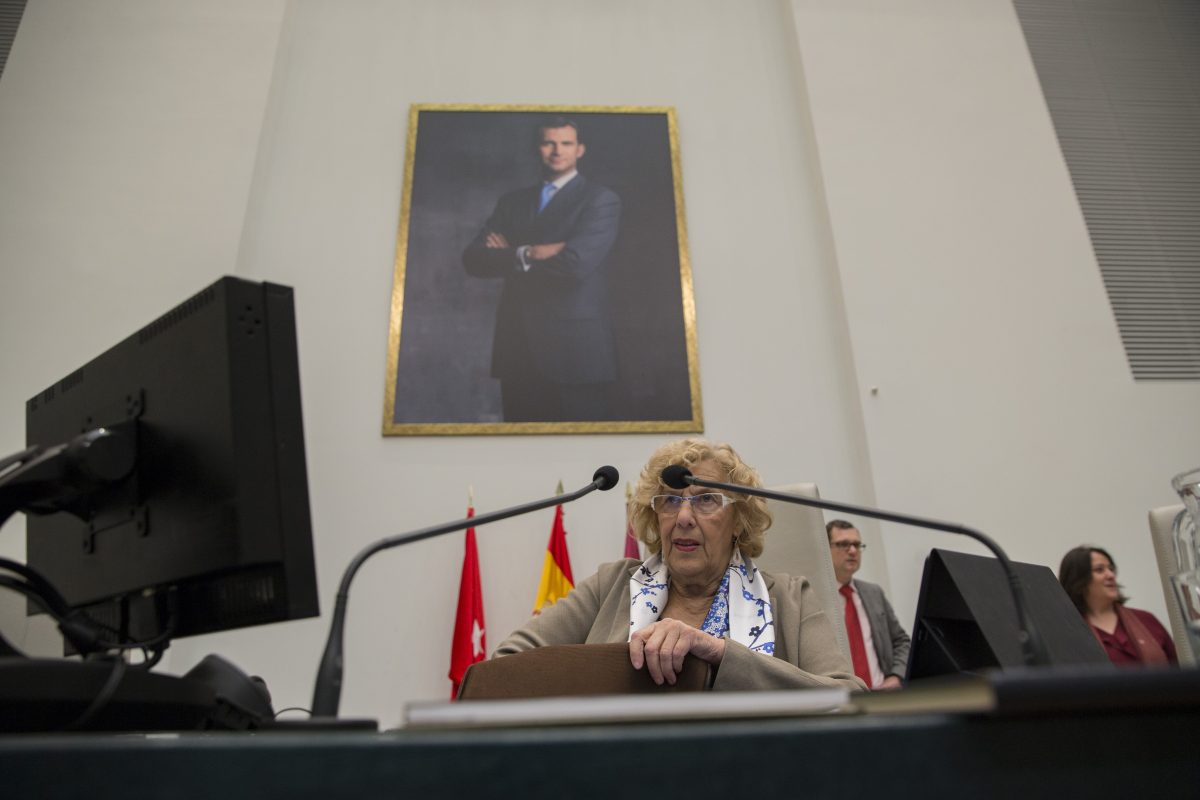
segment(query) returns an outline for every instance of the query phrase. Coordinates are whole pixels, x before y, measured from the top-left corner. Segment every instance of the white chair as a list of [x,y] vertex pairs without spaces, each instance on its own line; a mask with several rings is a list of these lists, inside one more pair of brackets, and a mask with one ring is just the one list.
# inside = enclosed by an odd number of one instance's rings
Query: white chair
[[[851,659],[837,583],[832,564],[822,511],[817,508],[768,500],[768,505],[774,520],[767,534],[764,553],[754,561],[760,568],[772,573],[806,577],[831,621],[837,641],[849,664]],[[812,483],[802,483],[772,488],[777,491],[819,498],[817,486]]]
[[1149,513],[1149,524],[1172,634],[1181,664],[1192,665],[1196,664],[1196,655],[1193,651],[1186,629],[1181,609],[1170,579],[1179,569],[1173,538],[1173,527],[1176,517],[1184,511],[1184,506],[1180,504],[1152,509]]

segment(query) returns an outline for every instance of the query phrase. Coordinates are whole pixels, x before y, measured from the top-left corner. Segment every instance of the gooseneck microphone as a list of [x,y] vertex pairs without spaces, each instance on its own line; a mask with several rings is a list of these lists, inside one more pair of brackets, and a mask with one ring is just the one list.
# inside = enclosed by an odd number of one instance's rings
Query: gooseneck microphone
[[1003,549],[991,538],[979,531],[962,525],[908,515],[747,486],[711,481],[694,476],[690,470],[681,465],[670,465],[661,472],[661,480],[668,487],[681,490],[691,485],[752,495],[774,500],[875,518],[922,528],[965,535],[981,543],[993,553],[1006,575],[1016,611],[1019,641],[1024,661],[1029,666],[1049,665],[1050,660],[1044,644],[1030,617],[1023,587]]
[[595,471],[592,482],[577,491],[505,509],[480,516],[468,518],[382,539],[367,546],[354,557],[344,572],[339,587],[327,642],[319,667],[313,694],[312,717],[336,717],[339,709],[343,674],[344,628],[350,583],[366,559],[382,550],[440,535],[483,525],[511,517],[574,501],[595,490],[607,491],[617,485],[619,478],[618,470],[611,466],[603,466]]

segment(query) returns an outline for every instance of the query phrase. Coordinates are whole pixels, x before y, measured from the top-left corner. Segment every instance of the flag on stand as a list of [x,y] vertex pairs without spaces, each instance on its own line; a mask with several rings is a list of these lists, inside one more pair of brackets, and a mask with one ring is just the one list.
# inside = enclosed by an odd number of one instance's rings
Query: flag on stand
[[535,614],[539,613],[543,606],[552,604],[566,595],[574,586],[566,540],[566,534],[563,522],[563,508],[560,504],[556,509],[554,521],[548,544],[534,609]]
[[[465,672],[470,665],[486,659],[486,644],[485,623],[475,530],[472,526],[465,532],[465,550],[462,568],[456,618],[451,650],[449,677],[452,682],[452,699],[456,697]],[[468,508],[467,517],[472,518],[474,514],[473,501]]]
[[632,523],[628,521],[626,532],[624,558],[631,558],[641,561],[642,559],[639,550],[639,544],[634,534]]
[[639,544],[634,534],[634,530],[632,524],[632,491],[628,482],[626,484],[626,515],[627,523],[625,540],[624,557],[633,559],[642,560],[639,549]]

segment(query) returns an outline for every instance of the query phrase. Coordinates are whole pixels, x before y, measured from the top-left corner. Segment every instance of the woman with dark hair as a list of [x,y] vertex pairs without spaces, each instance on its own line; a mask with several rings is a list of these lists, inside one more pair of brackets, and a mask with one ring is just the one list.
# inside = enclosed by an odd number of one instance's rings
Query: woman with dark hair
[[1126,600],[1116,579],[1116,565],[1109,553],[1100,547],[1082,546],[1070,550],[1062,560],[1059,571],[1060,583],[1103,647],[1113,663],[1119,666],[1177,664],[1177,654],[1172,638],[1159,621],[1150,612],[1126,607]]

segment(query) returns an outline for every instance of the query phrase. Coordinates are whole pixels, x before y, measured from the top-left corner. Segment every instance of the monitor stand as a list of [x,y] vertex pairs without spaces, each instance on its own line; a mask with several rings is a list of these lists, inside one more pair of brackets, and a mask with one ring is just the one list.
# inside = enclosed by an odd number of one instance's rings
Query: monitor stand
[[220,656],[208,655],[182,678],[125,666],[108,701],[80,722],[110,681],[114,681],[114,662],[0,656],[0,733],[79,732],[156,732],[269,730],[310,732],[319,730],[376,731],[379,727],[374,719],[324,719],[276,721],[265,687],[259,679],[250,678]]
[[0,732],[48,732],[74,730],[124,732],[141,731],[175,731],[203,729],[216,703],[216,693],[212,688],[197,681],[154,673],[126,667],[109,701],[99,708],[82,724],[77,723],[104,690],[114,671],[113,662],[14,657],[2,657],[0,661]]

